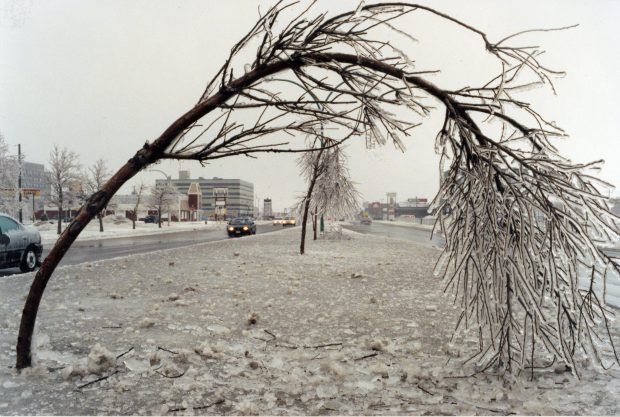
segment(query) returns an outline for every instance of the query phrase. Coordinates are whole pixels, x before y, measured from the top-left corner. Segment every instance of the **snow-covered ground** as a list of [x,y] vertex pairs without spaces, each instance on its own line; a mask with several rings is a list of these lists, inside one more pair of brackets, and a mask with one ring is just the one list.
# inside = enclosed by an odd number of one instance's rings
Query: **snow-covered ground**
[[[50,282],[39,313],[35,367],[20,374],[9,368],[14,364],[14,347],[22,305],[32,274],[0,278],[0,415],[147,414],[266,414],[270,415],[361,414],[570,414],[619,415],[620,373],[617,367],[607,371],[587,364],[579,381],[560,367],[536,371],[532,382],[526,374],[505,381],[491,375],[464,376],[471,370],[460,362],[475,346],[472,340],[448,342],[457,317],[449,299],[442,294],[442,282],[431,273],[438,251],[402,241],[345,232],[342,239],[308,240],[306,256],[298,255],[299,227],[280,232],[202,244],[186,248],[124,258],[59,268]],[[613,332],[618,337],[620,328],[614,322]]]

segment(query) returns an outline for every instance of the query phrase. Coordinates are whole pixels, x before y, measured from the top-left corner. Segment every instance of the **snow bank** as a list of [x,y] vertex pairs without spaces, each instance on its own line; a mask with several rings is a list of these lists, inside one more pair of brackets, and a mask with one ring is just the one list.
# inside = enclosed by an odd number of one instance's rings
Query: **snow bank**
[[475,338],[449,340],[458,314],[442,293],[442,283],[431,273],[437,251],[406,242],[346,232],[336,238],[307,242],[306,255],[298,255],[300,228],[274,233],[229,240],[93,263],[59,268],[50,282],[41,306],[36,368],[17,374],[13,369],[15,340],[24,296],[27,292],[31,274],[0,279],[0,414],[92,415],[207,414],[327,415],[464,414],[619,414],[620,373],[616,367],[606,372],[592,365],[584,370],[580,381],[561,368],[537,369],[531,382],[527,374],[504,380],[488,374],[465,377],[471,369],[460,362],[475,350]]
[[[163,222],[160,229],[156,223],[145,223],[140,221],[136,222],[136,229],[132,229],[132,222],[124,218],[118,220],[112,218],[104,220],[104,232],[99,232],[99,223],[97,219],[93,219],[82,232],[77,240],[82,241],[111,238],[141,236],[145,235],[170,233],[189,230],[197,230],[217,228],[225,228],[225,222],[171,222],[169,226],[167,222]],[[58,237],[57,232],[57,224],[49,222],[41,222],[36,226],[41,234],[44,247],[49,247],[54,244]],[[63,223],[63,230],[67,227],[69,223]]]

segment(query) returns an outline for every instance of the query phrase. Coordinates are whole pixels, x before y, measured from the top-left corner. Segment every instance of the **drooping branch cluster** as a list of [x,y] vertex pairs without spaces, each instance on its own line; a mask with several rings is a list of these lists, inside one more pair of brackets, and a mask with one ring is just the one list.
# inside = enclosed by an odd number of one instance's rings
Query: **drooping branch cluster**
[[[602,246],[617,238],[618,219],[609,212],[606,197],[599,192],[605,184],[588,174],[588,169],[595,165],[575,165],[563,160],[543,144],[538,150],[532,137],[514,138],[519,134],[514,132],[496,143],[469,143],[467,152],[460,137],[458,152],[450,156],[450,167],[445,173],[436,201],[439,213],[439,224],[446,239],[446,245],[436,270],[447,277],[447,287],[455,292],[463,309],[459,322],[461,326],[479,328],[480,349],[476,357],[487,366],[500,365],[509,370],[538,367],[534,352],[540,343],[553,359],[559,359],[577,370],[576,353],[592,353],[601,360],[598,347],[603,333],[613,347],[613,340],[608,332],[608,314],[601,289],[609,272],[618,272],[618,260],[607,255]],[[453,136],[441,134],[439,140],[453,141]]]
[[[309,212],[314,213],[320,213],[329,217],[336,218],[348,217],[355,214],[359,209],[360,196],[348,171],[345,155],[342,148],[338,146],[304,153],[299,157],[298,162],[302,176],[309,185],[314,179],[314,184],[310,193],[303,196],[299,201],[298,206],[303,208],[307,199],[309,202]],[[321,143],[315,144],[320,147]]]

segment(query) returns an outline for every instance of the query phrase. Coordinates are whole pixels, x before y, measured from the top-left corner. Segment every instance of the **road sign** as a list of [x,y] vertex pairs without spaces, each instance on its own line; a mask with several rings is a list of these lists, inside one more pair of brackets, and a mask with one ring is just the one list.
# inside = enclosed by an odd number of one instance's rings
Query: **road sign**
[[[40,196],[41,194],[41,190],[39,189],[30,189],[24,188],[20,191],[22,191],[22,195],[29,195]],[[17,192],[17,188],[0,188],[0,193],[4,194]]]
[[41,196],[41,190],[39,189],[22,189],[22,193],[25,195]]

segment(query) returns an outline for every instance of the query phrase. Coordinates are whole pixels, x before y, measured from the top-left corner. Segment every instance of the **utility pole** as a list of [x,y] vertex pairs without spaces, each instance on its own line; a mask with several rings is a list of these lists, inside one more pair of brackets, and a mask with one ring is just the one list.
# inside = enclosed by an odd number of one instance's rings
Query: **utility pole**
[[22,202],[22,165],[21,148],[21,144],[18,144],[18,161],[19,167],[18,186],[18,190],[19,212],[19,219],[20,223],[23,223]]

